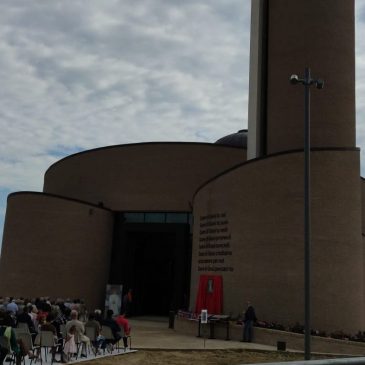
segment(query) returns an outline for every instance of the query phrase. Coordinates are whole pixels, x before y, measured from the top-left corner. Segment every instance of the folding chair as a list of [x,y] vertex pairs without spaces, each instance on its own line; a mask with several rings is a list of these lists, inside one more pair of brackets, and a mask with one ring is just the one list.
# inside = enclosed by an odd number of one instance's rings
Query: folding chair
[[77,332],[76,331],[75,337],[75,341],[77,349],[76,357],[76,361],[78,359],[80,351],[80,347],[81,349],[81,357],[83,356],[82,351],[84,345],[85,347],[85,354],[87,357],[88,346],[90,345],[90,341],[88,342],[86,342],[84,338],[85,336],[87,337],[85,333],[85,335],[81,333]]
[[16,327],[18,328],[13,328],[15,334],[18,339],[18,335],[22,333],[26,333],[30,334],[29,329],[24,328],[20,328]]
[[77,332],[76,332],[74,336],[76,345],[77,351],[75,355],[75,359],[77,360],[79,355],[80,349],[82,347],[81,334]]
[[[35,346],[33,343],[32,337],[30,333],[28,332],[18,332],[20,333],[16,333],[16,337],[22,341],[24,345],[28,350],[32,351],[36,358],[30,358],[30,364],[32,364],[33,360],[37,360],[40,354],[40,346]],[[23,362],[25,365],[25,356],[23,356]]]
[[98,350],[96,328],[91,326],[85,326],[85,334],[90,340],[90,345],[93,352],[96,357]]
[[[119,352],[119,341],[116,342],[116,341],[112,332],[111,328],[105,325],[104,325],[101,332],[103,336],[104,336],[106,340],[108,345],[110,344],[111,344],[110,348],[110,352],[114,352],[112,351],[116,348]],[[106,346],[108,347],[110,346]]]
[[22,322],[18,322],[17,327],[17,329],[20,329],[18,330],[23,329],[25,331],[31,332],[29,331],[29,327],[27,323]]
[[121,333],[122,337],[121,341],[122,339],[123,341],[124,350],[125,352],[128,346],[126,347],[124,346],[124,342],[123,338],[126,337],[127,339],[127,346],[128,344],[128,340],[129,342],[129,348],[131,351],[132,347],[132,338],[130,334],[128,335],[126,335],[123,328],[121,328]]
[[45,360],[47,363],[47,356],[48,348],[51,348],[52,358],[51,364],[53,364],[54,357],[53,350],[55,353],[56,349],[56,345],[57,347],[56,341],[54,335],[52,331],[40,331],[35,340],[35,345],[40,347],[40,355],[41,365],[42,363],[42,356],[41,352],[42,348],[44,348]]
[[16,353],[12,352],[8,337],[2,336],[0,336],[0,345],[1,351],[7,352],[6,353],[5,359],[9,359],[9,364],[15,364],[15,354]]

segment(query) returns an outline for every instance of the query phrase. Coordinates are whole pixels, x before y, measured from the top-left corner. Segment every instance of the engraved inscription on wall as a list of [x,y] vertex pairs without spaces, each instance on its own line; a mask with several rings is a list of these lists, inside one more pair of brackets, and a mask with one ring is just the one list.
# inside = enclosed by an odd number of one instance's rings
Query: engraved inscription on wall
[[229,272],[234,271],[231,261],[232,254],[231,245],[231,235],[229,229],[229,222],[226,213],[216,213],[203,216],[200,216],[199,227],[199,239],[198,262],[198,271]]

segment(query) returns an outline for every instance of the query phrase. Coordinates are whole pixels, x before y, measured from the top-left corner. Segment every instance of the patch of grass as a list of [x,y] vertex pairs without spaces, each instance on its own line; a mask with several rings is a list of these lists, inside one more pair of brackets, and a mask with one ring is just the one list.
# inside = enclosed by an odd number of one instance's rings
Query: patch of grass
[[[242,349],[223,349],[221,350],[176,350],[172,351],[154,350],[139,350],[134,353],[106,358],[99,359],[97,358],[87,363],[91,365],[170,365],[229,365],[248,364],[270,362],[279,362],[301,360],[305,359],[303,354],[286,352],[254,351],[250,351]],[[313,356],[313,359],[321,359],[331,357],[322,355],[320,356]]]

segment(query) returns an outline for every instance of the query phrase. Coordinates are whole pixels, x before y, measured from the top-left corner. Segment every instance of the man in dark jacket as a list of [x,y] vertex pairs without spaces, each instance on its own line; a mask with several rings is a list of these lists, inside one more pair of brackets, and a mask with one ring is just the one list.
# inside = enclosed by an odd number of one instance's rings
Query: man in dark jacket
[[243,341],[246,342],[252,342],[253,336],[253,326],[257,319],[254,308],[253,307],[250,302],[247,302],[247,308],[244,315],[244,322]]
[[[25,305],[21,314],[18,314],[17,318],[17,322],[20,323],[25,323],[28,325],[29,331],[33,336],[36,332],[33,321],[32,320],[30,315],[29,314],[29,307]],[[34,341],[34,336],[33,339]]]
[[102,327],[106,326],[110,328],[112,332],[114,339],[115,340],[110,342],[113,344],[114,344],[118,342],[121,338],[122,337],[120,333],[121,329],[114,319],[113,318],[113,310],[108,309],[106,315],[106,319],[102,321]]

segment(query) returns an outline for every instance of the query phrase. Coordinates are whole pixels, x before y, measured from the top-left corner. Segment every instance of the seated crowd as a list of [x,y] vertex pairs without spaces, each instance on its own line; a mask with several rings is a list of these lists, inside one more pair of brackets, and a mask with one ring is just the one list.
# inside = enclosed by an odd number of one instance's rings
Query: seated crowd
[[[39,349],[32,351],[17,334],[16,327],[23,327],[30,335],[34,344],[38,344],[41,332],[47,331],[52,333],[54,338],[54,345],[51,349],[52,362],[68,362],[73,356],[77,356],[81,346],[81,357],[87,357],[87,347],[91,348],[95,355],[105,353],[106,349],[110,353],[122,338],[125,350],[128,346],[127,340],[130,333],[130,326],[124,315],[115,314],[109,309],[106,314],[104,319],[100,308],[89,314],[84,303],[80,300],[65,300],[59,299],[52,301],[48,298],[24,299],[0,298],[0,340],[0,365],[1,365],[10,352],[15,356],[16,364],[20,364],[22,359],[27,355],[30,359],[42,356]],[[109,327],[112,336],[103,335]]]

